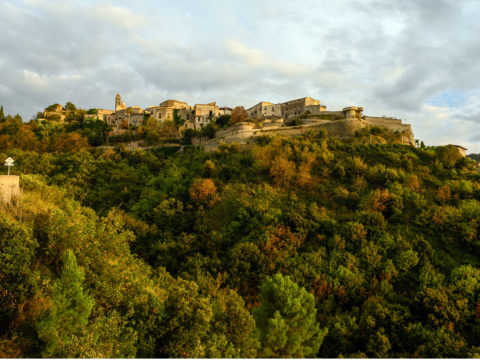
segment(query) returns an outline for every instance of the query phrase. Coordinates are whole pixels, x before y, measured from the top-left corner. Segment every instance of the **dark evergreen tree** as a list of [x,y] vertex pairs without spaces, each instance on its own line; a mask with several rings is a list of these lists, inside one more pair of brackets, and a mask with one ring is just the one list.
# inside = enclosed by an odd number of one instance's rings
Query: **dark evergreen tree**
[[94,304],[94,300],[83,290],[84,275],[78,266],[76,258],[72,250],[67,250],[63,257],[63,268],[61,276],[54,284],[52,298],[53,304],[47,315],[44,319],[40,320],[37,326],[39,338],[44,341],[45,346],[41,356],[48,357],[62,357],[67,358],[78,357],[77,340],[83,333],[82,331],[86,326]]

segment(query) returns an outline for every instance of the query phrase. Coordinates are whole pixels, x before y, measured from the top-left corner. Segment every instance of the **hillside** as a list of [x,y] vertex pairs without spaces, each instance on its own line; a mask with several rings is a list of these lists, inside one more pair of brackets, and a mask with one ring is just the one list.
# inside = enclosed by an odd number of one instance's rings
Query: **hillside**
[[324,130],[293,138],[261,137],[245,152],[233,144],[208,153],[194,147],[186,147],[182,153],[171,154],[177,149],[128,150],[121,146],[106,151],[69,148],[60,153],[52,149],[20,150],[13,144],[0,152],[0,162],[10,155],[16,162],[13,172],[21,175],[23,194],[14,204],[0,208],[0,357],[340,357],[480,357],[480,243],[478,238],[480,211],[480,175],[473,160],[461,157],[454,147],[415,147],[401,144],[400,135],[377,128],[360,130],[350,139],[329,138]]
[[469,157],[471,159],[478,161],[480,161],[480,154],[472,154],[474,153],[467,155],[467,157]]

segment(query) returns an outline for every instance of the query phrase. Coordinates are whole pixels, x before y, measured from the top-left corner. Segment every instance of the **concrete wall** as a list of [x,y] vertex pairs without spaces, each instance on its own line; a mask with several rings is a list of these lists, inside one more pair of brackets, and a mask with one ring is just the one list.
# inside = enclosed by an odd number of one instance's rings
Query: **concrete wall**
[[19,183],[19,176],[13,175],[0,175],[0,201],[7,203],[11,202],[12,198],[19,196],[20,192]]

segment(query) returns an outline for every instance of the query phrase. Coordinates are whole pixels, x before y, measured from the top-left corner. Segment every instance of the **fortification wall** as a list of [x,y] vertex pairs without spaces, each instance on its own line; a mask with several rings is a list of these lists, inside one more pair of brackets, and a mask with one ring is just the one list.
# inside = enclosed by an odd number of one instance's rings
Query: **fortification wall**
[[403,143],[414,145],[415,143],[414,135],[410,124],[402,124],[402,120],[400,119],[377,117],[364,116],[362,119],[369,125],[383,127],[393,131],[399,131],[403,136]]
[[364,116],[363,119],[364,120],[372,124],[385,127],[390,126],[398,125],[402,125],[402,123],[401,119],[390,118],[382,117],[378,117]]
[[266,136],[273,136],[277,135],[284,136],[299,136],[304,134],[310,130],[317,131],[324,128],[330,137],[346,138],[354,136],[355,132],[369,126],[380,126],[393,131],[399,131],[402,135],[402,143],[414,145],[414,137],[410,125],[402,124],[400,119],[372,117],[365,117],[361,119],[353,118],[355,119],[333,120],[310,119],[309,123],[296,126],[279,127],[269,126],[262,128],[255,128],[253,123],[239,123],[232,127],[217,132],[215,139],[199,138],[195,138],[191,140],[194,145],[203,145],[206,151],[214,150],[222,143],[228,144],[233,143],[246,144],[251,137]]
[[241,143],[247,143],[249,138],[261,136],[273,136],[277,135],[284,136],[299,136],[310,130],[316,130],[325,129],[330,136],[343,138],[353,136],[355,132],[369,125],[364,121],[356,119],[354,120],[331,121],[329,120],[319,120],[315,123],[295,126],[281,127],[253,128],[253,124],[246,124],[244,123],[238,124],[231,128],[225,130],[217,131],[215,139],[197,138],[192,139],[193,145],[202,145],[207,151],[216,149],[220,144]]
[[20,192],[19,181],[19,176],[13,175],[0,175],[0,201],[7,203],[11,202],[12,198],[19,196]]
[[321,115],[327,115],[338,116],[344,118],[344,112],[342,111],[325,111],[321,112]]

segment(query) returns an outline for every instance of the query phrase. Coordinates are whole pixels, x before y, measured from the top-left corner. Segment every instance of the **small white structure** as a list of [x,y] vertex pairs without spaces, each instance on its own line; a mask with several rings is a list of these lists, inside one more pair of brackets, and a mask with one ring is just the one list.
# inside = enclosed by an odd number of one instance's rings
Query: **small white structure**
[[5,166],[9,167],[8,168],[8,175],[10,175],[10,167],[14,166],[14,160],[10,157],[8,157],[5,161]]
[[10,175],[10,167],[14,165],[14,161],[10,156],[5,160],[5,164],[8,168],[8,175],[0,175],[0,202],[6,203],[10,203],[13,198],[18,197],[20,193],[19,182],[19,176],[14,175]]

